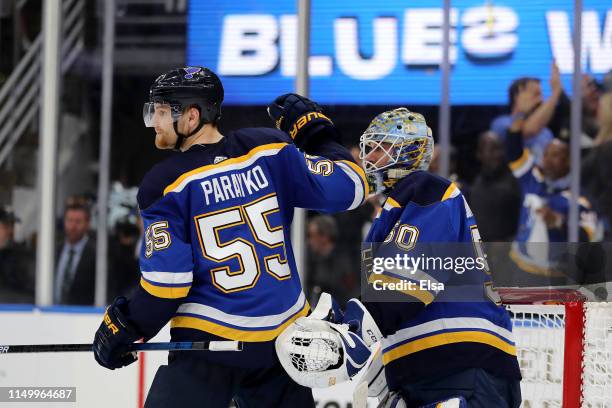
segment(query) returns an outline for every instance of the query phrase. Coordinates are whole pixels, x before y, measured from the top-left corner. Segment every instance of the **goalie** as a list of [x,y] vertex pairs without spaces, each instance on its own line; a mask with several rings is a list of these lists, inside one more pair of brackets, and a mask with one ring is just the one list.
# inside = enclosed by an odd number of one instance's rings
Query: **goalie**
[[[520,375],[510,318],[492,287],[486,260],[482,269],[475,268],[468,271],[416,268],[409,274],[387,266],[377,273],[368,272],[368,282],[379,280],[386,284],[427,280],[433,285],[415,285],[409,290],[397,290],[391,294],[393,301],[349,300],[343,312],[326,296],[313,315],[299,319],[277,339],[277,352],[284,367],[297,382],[310,386],[326,386],[353,377],[359,366],[365,366],[363,349],[381,340],[380,360],[373,362],[365,376],[371,388],[369,395],[385,400],[381,405],[392,407],[421,407],[450,399],[455,402],[449,406],[489,407],[518,407],[520,403]],[[426,172],[433,153],[433,138],[423,116],[403,107],[377,115],[360,139],[360,153],[366,172],[386,199],[366,238],[362,259],[391,258],[398,256],[484,256],[480,249],[480,239],[474,217],[463,196],[454,183]],[[322,317],[328,321],[311,322]],[[328,368],[319,368],[322,360]],[[357,393],[364,388],[360,383]]]

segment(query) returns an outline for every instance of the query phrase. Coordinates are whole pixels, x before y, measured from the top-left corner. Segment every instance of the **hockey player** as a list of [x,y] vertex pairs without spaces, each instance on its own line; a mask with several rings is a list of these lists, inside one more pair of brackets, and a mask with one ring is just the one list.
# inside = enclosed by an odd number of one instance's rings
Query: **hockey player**
[[[339,144],[334,126],[316,103],[294,94],[282,95],[268,108],[279,129],[258,128],[242,129],[222,135],[217,126],[220,119],[223,88],[219,78],[207,68],[187,67],[172,70],[158,77],[150,88],[150,101],[144,105],[145,126],[156,128],[155,145],[161,149],[173,148],[182,152],[156,165],[146,174],[139,188],[138,201],[144,223],[145,239],[140,258],[142,280],[132,299],[118,298],[108,307],[94,340],[94,355],[99,364],[112,370],[135,362],[135,357],[126,353],[126,346],[140,338],[150,339],[170,320],[172,341],[237,340],[244,342],[243,351],[170,353],[169,364],[159,367],[146,401],[146,407],[227,407],[233,398],[240,407],[314,407],[311,390],[294,383],[281,368],[274,352],[273,341],[286,326],[310,310],[301,287],[292,251],[289,232],[294,208],[300,207],[326,211],[343,211],[361,205],[368,188],[365,173],[352,161],[350,153]],[[312,155],[305,155],[296,149],[296,145]]]
[[[464,255],[481,258],[478,230],[472,213],[459,189],[451,182],[427,172],[433,149],[433,139],[422,115],[400,108],[377,115],[361,137],[361,154],[367,175],[375,178],[386,199],[365,240],[363,258],[368,266],[368,282],[379,285],[412,282],[416,286],[399,286],[385,299],[370,301],[370,292],[364,292],[363,301],[351,298],[343,312],[338,310],[328,316],[332,322],[346,325],[369,345],[382,340],[382,361],[389,390],[396,395],[388,406],[420,407],[453,398],[470,407],[518,407],[520,403],[520,375],[509,315],[499,303],[486,267],[468,270],[416,267],[410,270],[402,270],[393,264],[396,255],[419,258]],[[386,259],[392,262],[377,263],[376,259]],[[374,265],[382,266],[382,270],[374,271]]]

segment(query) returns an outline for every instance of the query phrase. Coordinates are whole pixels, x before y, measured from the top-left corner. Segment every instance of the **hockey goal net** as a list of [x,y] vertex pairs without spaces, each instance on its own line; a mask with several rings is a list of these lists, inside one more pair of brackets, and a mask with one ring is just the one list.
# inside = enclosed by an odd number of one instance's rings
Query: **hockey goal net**
[[[506,306],[511,314],[518,358],[523,378],[521,385],[523,400],[523,407],[539,408],[558,407],[568,408],[585,407],[612,407],[612,303],[602,303],[578,301],[565,301],[560,304],[540,304],[553,302],[546,301],[533,304],[510,304]],[[506,297],[502,296],[507,304]]]

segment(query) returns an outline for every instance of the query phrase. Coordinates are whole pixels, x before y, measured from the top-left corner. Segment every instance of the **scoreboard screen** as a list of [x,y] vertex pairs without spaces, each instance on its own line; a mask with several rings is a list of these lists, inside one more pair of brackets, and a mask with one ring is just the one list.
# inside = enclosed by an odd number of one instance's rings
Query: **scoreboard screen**
[[[383,0],[352,0],[349,7],[343,0],[312,0],[310,71],[311,97],[324,104],[438,104],[440,97],[443,9],[441,0],[412,2]],[[451,12],[451,72],[450,93],[451,103],[467,105],[507,104],[507,89],[513,79],[523,76],[540,77],[546,93],[552,60],[558,64],[566,91],[570,93],[573,68],[573,1],[521,0],[453,0]],[[208,66],[221,76],[226,90],[226,104],[266,104],[279,94],[293,90],[296,70],[297,28],[296,1],[258,0],[243,1],[223,0],[214,1],[191,0],[189,4],[187,64]],[[582,70],[599,79],[612,68],[612,7],[609,1],[583,0]]]

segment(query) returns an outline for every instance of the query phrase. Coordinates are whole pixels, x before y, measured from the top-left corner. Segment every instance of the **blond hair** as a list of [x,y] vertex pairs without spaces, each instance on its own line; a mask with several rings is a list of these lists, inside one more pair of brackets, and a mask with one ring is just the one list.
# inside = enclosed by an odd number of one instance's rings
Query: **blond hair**
[[595,139],[595,145],[600,145],[606,142],[612,141],[612,92],[607,92],[601,96],[599,103],[598,112],[598,120],[599,130]]

